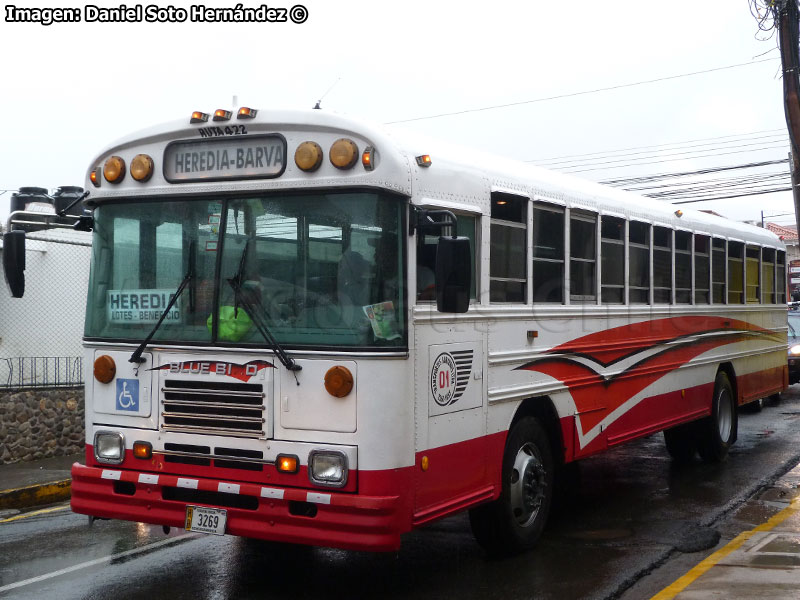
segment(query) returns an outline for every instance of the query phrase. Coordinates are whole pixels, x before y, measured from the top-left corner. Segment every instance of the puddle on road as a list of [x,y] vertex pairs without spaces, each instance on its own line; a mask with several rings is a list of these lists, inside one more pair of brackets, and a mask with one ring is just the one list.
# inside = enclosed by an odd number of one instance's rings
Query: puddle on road
[[767,521],[781,509],[772,506],[768,506],[759,502],[751,502],[746,504],[735,513],[734,518],[745,523],[755,525],[759,525]]
[[569,538],[587,541],[612,541],[626,538],[633,535],[632,530],[621,528],[617,529],[600,529],[569,532],[565,534]]

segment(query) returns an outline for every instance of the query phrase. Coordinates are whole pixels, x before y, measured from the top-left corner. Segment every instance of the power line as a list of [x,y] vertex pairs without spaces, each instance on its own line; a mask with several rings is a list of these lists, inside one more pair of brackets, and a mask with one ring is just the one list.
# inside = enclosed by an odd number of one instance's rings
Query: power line
[[[590,157],[601,158],[621,153],[640,154],[649,151],[654,152],[658,149],[676,146],[670,150],[704,146],[720,146],[738,141],[753,140],[775,137],[786,137],[785,127],[780,129],[766,130],[734,135],[720,136],[654,145],[596,152],[592,153],[528,160],[524,161],[543,165],[564,161],[579,161],[584,158],[589,159]],[[725,139],[730,140],[716,144],[695,144],[699,142],[711,142]],[[774,135],[760,136],[760,134],[774,134],[782,131],[782,135]]]
[[616,187],[620,187],[630,183],[643,183],[665,179],[722,172],[741,169],[762,167],[766,166],[789,163],[788,159],[781,159],[777,160],[764,161],[717,167],[713,167],[691,171],[664,173],[633,177],[600,181],[599,183]]
[[385,122],[384,124],[388,125],[440,118],[486,111],[543,102],[560,99],[579,96],[655,83],[736,68],[777,60],[777,58],[766,58],[698,71],[662,77],[654,79],[635,82],[551,96],[516,102],[450,112]]
[[[604,163],[598,163],[593,168],[579,169],[569,169],[562,171],[566,173],[580,173],[592,171],[615,169],[623,168],[633,166],[640,166],[654,164],[659,164],[663,162],[671,162],[688,160],[686,157],[682,157],[646,162],[635,162],[612,166],[607,166],[619,161],[611,161]],[[702,158],[710,158],[720,156],[725,156],[735,154],[755,152],[783,147],[783,144],[776,146],[769,146],[747,150],[738,150],[730,152],[722,152],[701,156],[691,157],[695,159]]]
[[[616,160],[605,160],[598,162],[590,162],[566,164],[556,167],[548,164],[547,168],[553,168],[567,172],[580,172],[571,170],[583,167],[601,166],[622,163],[627,163],[622,166],[635,166],[642,163],[640,161],[658,158],[658,162],[666,162],[669,157],[679,157],[675,160],[707,158],[731,153],[723,153],[718,151],[746,148],[751,148],[751,152],[781,148],[788,148],[786,141],[782,142],[768,145],[761,145],[768,142],[756,142],[749,144],[745,144],[671,153],[647,153],[650,155],[630,158],[631,155],[606,158],[616,158]],[[756,148],[752,146],[761,146]]]

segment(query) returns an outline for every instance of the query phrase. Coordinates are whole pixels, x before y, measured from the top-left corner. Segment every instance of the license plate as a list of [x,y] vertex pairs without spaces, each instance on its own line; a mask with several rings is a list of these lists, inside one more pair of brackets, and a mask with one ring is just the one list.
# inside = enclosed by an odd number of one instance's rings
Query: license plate
[[186,514],[185,529],[188,531],[219,535],[224,535],[226,525],[227,511],[222,509],[194,506],[186,506]]

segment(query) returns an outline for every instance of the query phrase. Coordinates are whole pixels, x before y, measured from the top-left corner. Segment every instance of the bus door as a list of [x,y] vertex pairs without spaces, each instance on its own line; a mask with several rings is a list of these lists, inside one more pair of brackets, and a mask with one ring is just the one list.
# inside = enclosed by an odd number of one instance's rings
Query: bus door
[[427,512],[436,512],[436,507],[458,501],[474,493],[485,483],[486,457],[486,418],[483,373],[483,341],[465,335],[444,343],[429,343],[417,346],[419,352],[417,386],[417,475],[415,509],[417,520]]

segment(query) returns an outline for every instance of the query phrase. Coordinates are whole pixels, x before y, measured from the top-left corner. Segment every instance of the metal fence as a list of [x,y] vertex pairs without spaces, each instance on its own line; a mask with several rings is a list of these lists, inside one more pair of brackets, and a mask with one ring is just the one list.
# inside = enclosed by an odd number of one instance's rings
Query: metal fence
[[91,248],[91,234],[66,230],[52,230],[28,234],[26,246],[25,294],[23,298],[12,298],[5,284],[0,284],[0,389],[41,388],[81,386],[84,380],[82,339]]

